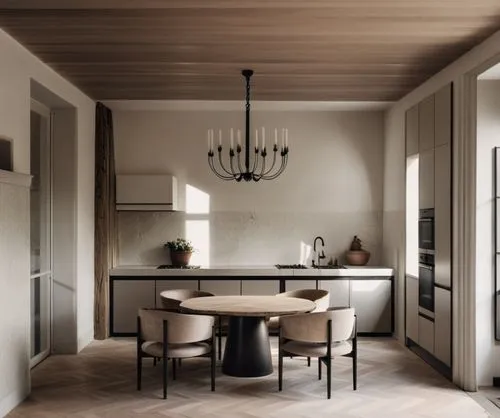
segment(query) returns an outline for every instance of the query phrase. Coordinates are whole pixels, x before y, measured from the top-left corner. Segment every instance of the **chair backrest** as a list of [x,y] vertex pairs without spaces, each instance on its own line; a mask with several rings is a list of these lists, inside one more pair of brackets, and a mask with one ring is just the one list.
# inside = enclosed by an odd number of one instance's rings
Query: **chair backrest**
[[202,297],[214,296],[215,295],[209,292],[188,289],[175,289],[171,290],[166,290],[160,293],[160,297],[162,302],[163,309],[174,310],[179,310],[179,305],[186,300],[193,298]]
[[173,344],[190,343],[207,340],[212,337],[212,328],[214,324],[214,317],[205,315],[196,315],[175,313],[161,310],[147,309],[140,309],[139,314],[141,331],[140,338],[145,341],[163,342],[163,322],[166,320],[168,324],[167,342]]
[[344,308],[323,312],[311,313],[287,316],[283,316],[279,318],[282,337],[293,340],[307,342],[323,343],[328,341],[327,327],[328,321],[331,320],[331,332],[332,342],[339,342],[351,339],[353,333],[355,321],[354,308]]
[[316,308],[311,312],[322,312],[326,311],[329,307],[330,301],[330,294],[327,290],[319,289],[300,289],[284,292],[279,294],[276,296],[292,297],[306,299],[312,301],[316,303]]

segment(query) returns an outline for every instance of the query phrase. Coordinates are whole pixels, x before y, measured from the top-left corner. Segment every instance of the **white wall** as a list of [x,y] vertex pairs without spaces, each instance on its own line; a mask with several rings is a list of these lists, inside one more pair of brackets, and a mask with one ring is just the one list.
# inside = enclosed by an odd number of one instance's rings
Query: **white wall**
[[[77,220],[78,226],[77,239],[76,276],[74,280],[76,291],[74,306],[78,320],[76,326],[79,349],[91,340],[93,332],[93,313],[92,308],[93,292],[91,288],[93,281],[93,229],[94,207],[93,203],[94,173],[94,102],[75,87],[45,65],[4,32],[0,30],[0,54],[2,61],[0,68],[0,135],[13,140],[14,171],[30,174],[30,81],[35,80],[71,105],[76,108],[78,114],[76,131],[78,155],[77,180]],[[0,328],[3,341],[8,341],[15,335],[25,332],[28,339],[29,309],[29,271],[26,270],[14,281],[8,285],[1,283],[2,294],[9,303],[0,308],[9,311],[13,306],[23,306],[23,313],[13,320],[4,315],[0,315]],[[26,395],[29,389],[24,375],[29,371],[28,357],[19,367],[18,376],[11,376],[0,390],[0,415],[10,409]],[[19,347],[12,344],[2,348],[2,359],[17,358]],[[15,247],[6,246],[13,260],[17,253]],[[28,247],[23,261],[24,265],[29,266],[29,240]],[[0,375],[3,381],[7,371],[0,362]],[[4,234],[0,234],[0,240],[10,239]],[[12,200],[11,205],[17,204]],[[24,347],[28,347],[27,340]]]
[[500,376],[500,344],[494,341],[494,291],[495,287],[494,266],[494,206],[493,199],[494,195],[493,186],[493,148],[500,145],[500,80],[479,80],[478,84],[477,99],[477,152],[476,156],[477,164],[476,191],[476,269],[477,291],[476,295],[477,307],[476,311],[477,353],[477,372],[479,385],[491,385],[493,376]]
[[[460,81],[463,75],[470,72],[478,72],[477,68],[486,65],[489,61],[494,62],[500,53],[500,31],[492,36],[427,81],[396,103],[386,114],[385,125],[384,212],[383,239],[384,247],[383,262],[397,270],[397,291],[396,324],[398,337],[403,341],[404,335],[404,258],[405,244],[404,229],[405,221],[404,217],[405,203],[405,112],[410,108],[448,83],[456,82],[461,89]],[[469,122],[461,119],[464,102],[460,102],[463,91],[458,91],[455,85],[454,102],[454,129],[453,138],[455,150],[453,156],[455,165],[454,176],[457,172],[457,157],[464,158],[464,154],[457,145],[457,138],[462,138]],[[473,275],[466,279],[475,282]],[[464,140],[472,141],[472,137]],[[464,368],[464,363],[459,366]]]
[[[117,173],[170,173],[177,176],[182,194],[186,183],[210,194],[210,214],[206,217],[210,224],[210,263],[221,265],[299,263],[301,241],[310,245],[317,234],[325,238],[327,256],[342,257],[354,234],[358,234],[372,253],[372,264],[380,263],[382,196],[383,140],[383,113],[379,111],[332,112],[328,111],[252,111],[252,126],[264,126],[268,129],[267,144],[271,142],[269,133],[273,127],[288,127],[290,140],[290,155],[287,170],[277,179],[269,182],[247,183],[225,182],[216,178],[207,165],[207,128],[224,129],[228,143],[227,134],[229,127],[244,127],[244,109],[237,111],[114,111],[116,162]],[[157,264],[169,261],[161,247],[163,243],[184,233],[186,219],[200,219],[196,216],[179,213],[121,213],[119,217],[119,264]]]

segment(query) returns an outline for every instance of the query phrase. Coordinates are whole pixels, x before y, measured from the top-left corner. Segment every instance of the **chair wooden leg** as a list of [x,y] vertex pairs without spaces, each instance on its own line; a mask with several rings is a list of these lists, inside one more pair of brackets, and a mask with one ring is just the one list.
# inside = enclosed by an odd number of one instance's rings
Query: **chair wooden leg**
[[177,359],[173,358],[172,361],[172,376],[173,380],[176,380],[176,367]]
[[142,349],[141,344],[142,346],[141,335],[141,330],[140,317],[138,317],[137,320],[137,328],[138,330],[137,341],[137,390],[139,391],[141,390],[142,376]]
[[352,362],[353,372],[353,390],[357,390],[357,352],[356,341],[354,341],[354,347],[352,355],[352,359],[353,363]]
[[218,319],[218,351],[217,349],[218,356],[218,360],[221,361],[222,357],[222,317],[219,316]]
[[318,380],[321,380],[322,378],[322,365],[321,363],[322,361],[320,357],[318,359]]
[[311,357],[307,357],[307,364],[309,368],[311,365]]
[[332,363],[331,358],[329,359],[327,359],[327,399],[330,399],[331,397],[331,369]]
[[353,390],[357,390],[357,318],[355,315],[354,332],[354,337],[352,342],[353,344],[352,358],[353,360]]
[[283,357],[282,344],[281,327],[279,330],[279,347],[278,351],[279,369],[278,373],[279,375],[279,391],[282,391],[283,381]]
[[327,323],[327,356],[326,360],[327,368],[327,399],[331,399],[331,384],[332,364],[332,355],[331,351],[332,339],[332,321],[330,318]]
[[156,366],[157,362],[157,361],[156,357],[153,357],[153,366]]
[[178,365],[180,369],[182,365],[182,360],[180,357],[178,360]]
[[212,336],[211,365],[211,391],[215,391],[215,365],[216,361],[215,340],[215,325],[212,330]]
[[167,321],[164,321],[163,338],[163,399],[167,399],[167,386],[168,366],[168,328]]

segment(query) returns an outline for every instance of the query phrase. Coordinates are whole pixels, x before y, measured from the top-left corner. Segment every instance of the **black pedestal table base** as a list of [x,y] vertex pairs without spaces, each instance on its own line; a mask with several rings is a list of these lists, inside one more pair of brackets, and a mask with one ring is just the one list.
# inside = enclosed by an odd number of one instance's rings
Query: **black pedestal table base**
[[222,367],[222,372],[227,375],[238,377],[256,377],[265,376],[271,374],[273,370],[269,338],[267,325],[264,317],[229,316],[229,326]]

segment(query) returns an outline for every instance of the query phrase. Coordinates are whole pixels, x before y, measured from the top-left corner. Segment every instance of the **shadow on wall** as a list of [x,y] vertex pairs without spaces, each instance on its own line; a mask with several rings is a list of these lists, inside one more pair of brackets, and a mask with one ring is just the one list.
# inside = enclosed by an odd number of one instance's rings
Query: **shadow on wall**
[[13,155],[12,140],[5,138],[0,138],[0,170],[13,171]]

